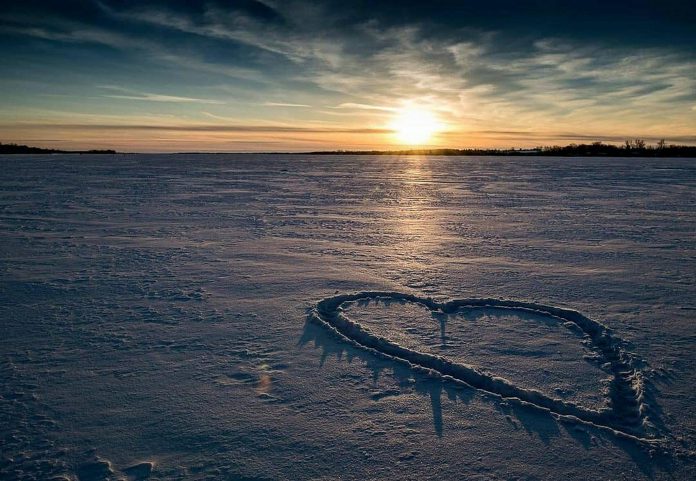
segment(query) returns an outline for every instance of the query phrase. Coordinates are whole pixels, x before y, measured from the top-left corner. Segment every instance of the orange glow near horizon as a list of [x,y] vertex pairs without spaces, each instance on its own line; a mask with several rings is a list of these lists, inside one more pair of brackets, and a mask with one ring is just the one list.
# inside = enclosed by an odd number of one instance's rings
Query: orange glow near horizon
[[[76,124],[63,117],[50,122],[0,122],[0,142],[67,150],[112,149],[122,152],[293,152],[348,150],[396,150],[412,148],[531,148],[543,145],[563,145],[571,143],[590,143],[588,136],[576,138],[563,132],[549,129],[525,132],[485,130],[473,130],[454,119],[445,116],[441,118],[433,111],[415,108],[404,108],[376,116],[357,116],[351,123],[342,124],[295,123],[297,130],[288,129],[286,124],[279,124],[277,132],[271,127],[241,129],[232,132],[227,123],[174,122],[157,119],[121,119],[117,122],[108,118],[89,119]],[[630,135],[622,131],[607,128],[603,134],[598,133],[592,139],[622,146],[623,139],[640,137],[653,146],[662,136],[657,132],[645,132],[638,135]],[[695,141],[671,140],[667,142],[692,145]],[[684,135],[684,131],[675,131],[675,135]],[[241,126],[244,119],[237,121]]]
[[433,113],[425,109],[413,108],[405,108],[399,112],[390,127],[395,131],[395,137],[401,144],[414,145],[422,145],[431,141],[432,137],[442,129],[441,123]]

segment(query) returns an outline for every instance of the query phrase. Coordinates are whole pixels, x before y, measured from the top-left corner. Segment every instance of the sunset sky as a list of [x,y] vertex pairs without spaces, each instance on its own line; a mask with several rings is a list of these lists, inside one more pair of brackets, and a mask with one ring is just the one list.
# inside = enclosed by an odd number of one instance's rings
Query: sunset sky
[[668,142],[696,145],[696,3],[687,1],[420,1],[361,1],[235,0],[149,2],[104,0],[100,1],[6,1],[0,12],[0,141],[68,149],[113,148],[124,151],[286,151],[423,147],[522,147],[595,141],[620,142],[629,137],[643,137],[650,143],[664,137]]

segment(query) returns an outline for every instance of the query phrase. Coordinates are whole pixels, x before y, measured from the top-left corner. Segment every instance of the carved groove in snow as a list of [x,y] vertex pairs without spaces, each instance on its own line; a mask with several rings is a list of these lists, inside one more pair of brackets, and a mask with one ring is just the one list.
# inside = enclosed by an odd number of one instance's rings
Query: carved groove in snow
[[[438,302],[432,299],[398,292],[362,292],[339,295],[321,300],[311,312],[310,320],[323,326],[348,343],[382,357],[406,364],[415,369],[425,370],[430,374],[452,381],[466,384],[476,389],[499,396],[509,401],[551,412],[567,421],[584,423],[608,430],[618,436],[656,445],[661,441],[659,432],[651,418],[651,409],[646,400],[646,382],[640,367],[645,363],[627,350],[625,341],[610,333],[607,327],[575,311],[532,303],[495,299],[466,299]],[[587,336],[592,348],[609,364],[612,378],[609,395],[610,408],[591,409],[578,404],[550,397],[537,390],[519,387],[507,380],[481,371],[473,366],[454,362],[442,357],[406,348],[375,334],[357,322],[350,319],[343,311],[343,304],[362,300],[392,300],[420,304],[434,312],[450,314],[462,308],[482,308],[491,307],[550,316],[564,322],[570,322],[583,331]]]

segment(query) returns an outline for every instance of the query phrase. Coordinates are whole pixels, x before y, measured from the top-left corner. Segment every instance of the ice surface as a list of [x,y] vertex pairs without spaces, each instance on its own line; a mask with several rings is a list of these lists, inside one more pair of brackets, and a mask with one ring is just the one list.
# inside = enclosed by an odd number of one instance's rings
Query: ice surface
[[[693,479],[696,432],[696,331],[693,324],[696,307],[696,167],[690,159],[604,159],[199,155],[64,156],[0,157],[0,479],[242,479]],[[351,346],[307,319],[318,302],[333,295],[373,290],[404,292],[437,299],[502,298],[573,309],[605,325],[640,364],[657,430],[670,448],[660,453],[587,424],[574,424],[549,413],[432,376]],[[438,319],[414,305],[372,305],[346,308],[372,328],[419,350],[446,354],[504,377],[517,386],[599,410],[608,400],[600,393],[608,373],[579,335],[535,317],[466,310],[447,314],[443,344]]]

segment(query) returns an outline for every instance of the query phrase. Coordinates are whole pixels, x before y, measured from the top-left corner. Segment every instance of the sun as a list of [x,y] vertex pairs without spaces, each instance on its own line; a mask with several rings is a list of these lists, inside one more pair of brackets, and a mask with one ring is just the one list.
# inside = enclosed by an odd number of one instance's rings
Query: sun
[[399,111],[391,126],[398,141],[404,144],[415,145],[421,145],[427,143],[441,128],[440,123],[436,117],[432,112],[426,110],[414,108],[407,108]]

